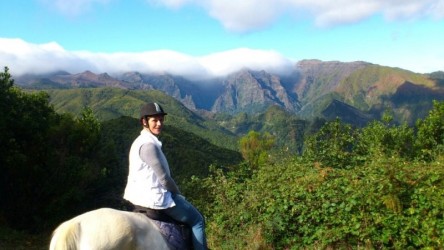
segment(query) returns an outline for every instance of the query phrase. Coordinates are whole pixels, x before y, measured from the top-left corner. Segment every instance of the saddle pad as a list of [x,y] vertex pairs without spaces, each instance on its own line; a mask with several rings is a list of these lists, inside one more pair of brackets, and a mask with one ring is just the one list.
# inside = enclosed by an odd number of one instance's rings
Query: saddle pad
[[192,249],[190,230],[187,226],[174,223],[155,220],[152,221],[159,227],[159,230],[163,236],[167,241],[170,245],[171,249],[180,250]]

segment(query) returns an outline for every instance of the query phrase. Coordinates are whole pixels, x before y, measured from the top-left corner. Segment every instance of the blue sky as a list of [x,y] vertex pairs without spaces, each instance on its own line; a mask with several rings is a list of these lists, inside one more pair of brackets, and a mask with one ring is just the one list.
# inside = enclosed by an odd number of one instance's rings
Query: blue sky
[[97,73],[107,72],[111,74],[127,71],[164,72],[193,76],[202,75],[220,75],[232,72],[242,67],[283,72],[293,67],[297,61],[305,59],[335,60],[344,62],[365,61],[386,66],[398,67],[420,73],[427,73],[444,69],[444,0],[249,0],[31,0],[16,0],[0,2],[0,66],[8,66],[12,74],[44,73],[62,69],[74,74],[87,70]]

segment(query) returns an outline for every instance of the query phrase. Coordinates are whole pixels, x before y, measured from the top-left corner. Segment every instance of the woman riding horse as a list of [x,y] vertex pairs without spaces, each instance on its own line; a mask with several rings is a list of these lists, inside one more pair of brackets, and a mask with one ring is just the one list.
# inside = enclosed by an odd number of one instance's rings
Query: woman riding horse
[[129,173],[124,195],[124,198],[136,206],[159,211],[178,221],[188,225],[191,229],[194,249],[207,249],[204,218],[196,208],[182,196],[175,182],[171,176],[170,169],[166,158],[161,148],[162,144],[158,138],[163,128],[165,115],[168,115],[158,103],[147,103],[141,107],[140,117],[140,121],[143,128],[140,134],[132,144],[129,155]]

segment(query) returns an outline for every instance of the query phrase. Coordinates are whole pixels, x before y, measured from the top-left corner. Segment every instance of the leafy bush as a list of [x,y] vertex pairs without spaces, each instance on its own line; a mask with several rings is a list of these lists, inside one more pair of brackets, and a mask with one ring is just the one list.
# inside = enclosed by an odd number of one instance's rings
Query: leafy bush
[[394,248],[398,249],[415,248],[442,248],[444,244],[444,191],[444,164],[442,155],[439,161],[428,164],[401,161],[388,158],[379,158],[366,165],[347,170],[343,169],[325,168],[297,159],[281,161],[273,165],[262,165],[250,180],[239,182],[235,175],[224,174],[220,171],[216,171],[213,176],[204,181],[211,198],[210,203],[205,211],[209,222],[208,229],[209,241],[212,247],[218,249],[247,249],[274,248],[279,249],[322,248]]
[[356,137],[357,135],[355,130],[350,125],[342,123],[338,118],[334,121],[328,122],[320,129],[320,131],[309,137],[306,141],[304,148],[304,156],[312,161],[317,161],[324,165],[324,166],[338,168],[349,168],[355,165],[355,161],[357,157],[355,149],[357,145]]
[[440,149],[440,146],[444,145],[444,102],[440,102],[434,101],[434,106],[427,117],[423,120],[419,120],[416,125],[418,132],[416,144],[421,153],[420,158],[427,160],[432,158],[435,153],[435,150]]
[[376,157],[384,156],[388,157],[393,156],[404,158],[410,160],[414,158],[416,154],[414,146],[414,142],[415,138],[414,133],[414,129],[405,125],[397,126],[390,123],[392,119],[391,116],[386,114],[383,121],[374,121],[360,130],[356,139],[357,146],[356,149],[361,161],[368,161]]

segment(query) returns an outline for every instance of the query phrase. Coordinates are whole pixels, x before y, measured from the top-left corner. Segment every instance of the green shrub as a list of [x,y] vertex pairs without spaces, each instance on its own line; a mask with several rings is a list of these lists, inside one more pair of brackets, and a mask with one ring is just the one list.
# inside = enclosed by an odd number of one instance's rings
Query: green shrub
[[444,102],[440,102],[434,101],[434,106],[427,117],[423,120],[419,120],[416,125],[418,131],[417,134],[416,146],[420,152],[419,158],[424,160],[428,160],[433,159],[435,152],[433,151],[440,149],[443,144],[444,146]]
[[356,137],[357,135],[356,130],[351,127],[351,125],[345,124],[338,119],[327,123],[316,133],[308,138],[305,143],[304,150],[304,155],[307,159],[321,163],[323,166],[337,168],[349,168],[355,165],[357,157],[355,149],[357,145]]
[[444,194],[443,190],[444,184],[444,157],[440,156],[440,160],[429,164],[402,161],[397,158],[378,158],[365,165],[349,169],[326,168],[298,159],[281,160],[275,164],[262,165],[249,180],[240,181],[232,174],[228,175],[219,170],[204,182],[212,198],[205,213],[209,222],[208,228],[209,242],[214,249],[256,249],[347,248],[393,248],[397,249],[418,248],[438,249],[444,247]]

